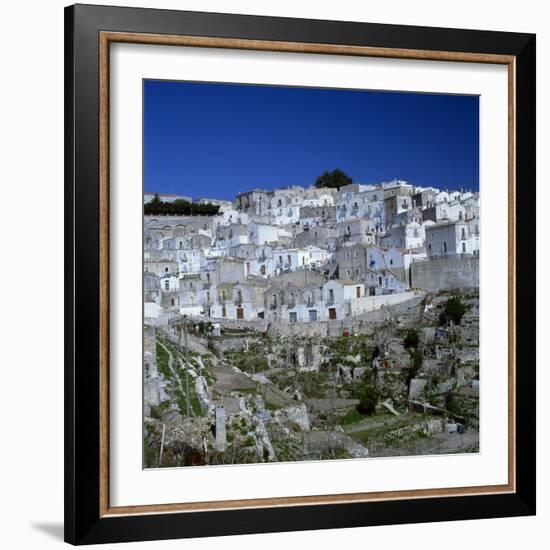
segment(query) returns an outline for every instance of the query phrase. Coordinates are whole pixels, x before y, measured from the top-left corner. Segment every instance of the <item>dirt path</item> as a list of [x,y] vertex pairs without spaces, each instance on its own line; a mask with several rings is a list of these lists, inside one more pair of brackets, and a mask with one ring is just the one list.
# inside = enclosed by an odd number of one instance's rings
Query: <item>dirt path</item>
[[242,373],[235,373],[230,365],[222,364],[218,364],[218,366],[212,367],[211,372],[215,376],[216,380],[214,387],[221,391],[243,390],[256,388],[256,383],[249,377]]
[[157,342],[165,351],[168,355],[168,367],[173,376],[177,376],[177,374],[174,369],[173,364],[173,355],[170,349],[164,345],[164,344],[161,340],[157,338]]
[[[168,347],[163,344],[158,338],[157,341],[161,347],[165,350],[168,355],[168,368],[172,374],[173,380],[175,380],[178,385],[178,387],[183,396],[186,396],[186,390],[183,385],[181,378],[178,374],[174,366],[174,359],[172,351]],[[184,361],[180,358],[178,358],[179,364],[182,369],[189,369],[189,365],[184,365]],[[194,410],[192,406],[190,406],[189,409],[192,417],[196,416]],[[191,384],[195,377],[189,381]]]

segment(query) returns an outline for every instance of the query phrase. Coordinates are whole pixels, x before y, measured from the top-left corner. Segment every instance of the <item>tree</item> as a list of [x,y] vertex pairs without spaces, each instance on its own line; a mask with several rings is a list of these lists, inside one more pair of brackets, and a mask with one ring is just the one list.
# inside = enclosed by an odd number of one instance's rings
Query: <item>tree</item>
[[417,376],[422,366],[423,360],[423,356],[421,351],[417,349],[413,349],[409,351],[411,363],[407,375],[406,380],[407,388],[411,388],[410,387],[411,380]]
[[412,348],[417,349],[419,344],[419,336],[417,331],[413,329],[409,329],[411,330],[408,330],[403,343],[405,348],[408,349]]
[[359,412],[365,414],[370,415],[374,413],[380,397],[379,391],[373,382],[367,378],[357,389],[355,394],[357,399],[360,401],[358,408]]
[[331,188],[336,188],[338,189],[343,186],[352,184],[353,182],[352,178],[345,173],[339,169],[336,169],[331,172],[326,171],[316,179],[315,187],[320,188],[326,187]]
[[459,325],[462,318],[468,309],[467,305],[463,303],[459,296],[452,296],[446,303],[441,319],[445,324],[448,320],[452,320],[454,324]]
[[192,203],[183,199],[177,199],[171,202],[164,202],[160,200],[158,194],[155,194],[153,200],[143,206],[145,215],[168,215],[191,216],[215,216],[219,211],[219,206],[211,204],[202,204]]

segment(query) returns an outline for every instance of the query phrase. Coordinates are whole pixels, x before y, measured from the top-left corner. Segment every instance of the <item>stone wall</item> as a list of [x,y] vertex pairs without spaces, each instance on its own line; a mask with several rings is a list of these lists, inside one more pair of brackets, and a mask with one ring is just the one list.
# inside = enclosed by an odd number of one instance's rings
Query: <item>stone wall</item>
[[243,330],[248,330],[260,332],[267,332],[268,337],[284,337],[293,336],[298,337],[302,336],[307,337],[341,336],[345,331],[354,332],[361,334],[372,329],[368,323],[384,321],[393,315],[404,313],[418,306],[424,297],[424,293],[412,292],[400,293],[369,297],[372,302],[373,310],[341,320],[327,321],[315,321],[300,323],[272,323],[262,319],[257,319],[249,321],[244,320],[224,319],[219,320],[222,329]]
[[371,334],[375,327],[374,323],[381,322],[393,316],[406,314],[414,311],[422,301],[425,295],[421,293],[410,292],[401,294],[381,296],[381,298],[391,298],[384,303],[380,303],[379,309],[342,320],[309,322],[305,323],[273,323],[268,326],[267,334],[271,337],[287,337],[291,336],[298,337],[322,337],[326,336],[341,337],[346,331],[351,334]]
[[471,256],[458,256],[435,259],[425,261],[413,262],[411,265],[411,283],[413,288],[430,291],[434,291],[446,289],[460,289],[479,288],[479,256]]

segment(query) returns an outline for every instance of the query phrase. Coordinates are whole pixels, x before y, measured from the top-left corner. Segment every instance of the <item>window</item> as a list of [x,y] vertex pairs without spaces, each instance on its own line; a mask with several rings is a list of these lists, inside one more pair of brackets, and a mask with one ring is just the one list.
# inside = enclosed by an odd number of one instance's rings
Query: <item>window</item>
[[447,251],[447,243],[445,242],[443,242],[443,250],[445,254]]
[[168,291],[169,289],[170,283],[168,279],[166,279],[165,282],[165,290]]
[[226,315],[226,307],[222,307],[222,317],[224,317],[225,319]]
[[462,242],[462,253],[466,253],[466,243],[464,242]]
[[292,265],[291,256],[289,255],[287,255],[287,261],[288,265]]
[[309,310],[308,313],[309,317],[309,321],[317,321],[317,310]]
[[390,265],[393,265],[393,259],[390,259],[390,263],[389,261]]
[[164,272],[167,273],[169,272],[169,267],[167,266],[164,267]]
[[461,228],[461,238],[464,239],[466,238],[465,228]]
[[297,321],[297,313],[295,312],[290,312],[289,315],[289,319],[290,323],[296,323]]
[[206,273],[207,284],[208,283],[210,283],[210,273]]
[[174,306],[175,304],[175,299],[173,298],[171,298],[171,306]]
[[329,301],[333,302],[334,300],[334,291],[333,289],[329,289]]
[[225,301],[226,299],[226,291],[224,290],[223,289],[221,294],[222,296],[222,300]]

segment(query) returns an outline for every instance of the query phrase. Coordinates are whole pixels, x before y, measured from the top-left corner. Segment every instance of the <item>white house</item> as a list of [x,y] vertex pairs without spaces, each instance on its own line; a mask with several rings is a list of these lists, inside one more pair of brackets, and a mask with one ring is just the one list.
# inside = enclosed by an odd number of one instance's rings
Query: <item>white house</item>
[[250,242],[248,229],[246,225],[234,223],[226,226],[218,226],[216,233],[216,246],[218,247],[227,249],[242,244],[247,244]]
[[353,315],[360,298],[365,297],[365,284],[356,281],[346,280],[329,280],[323,287],[323,294],[326,311],[326,319],[331,320],[344,319]]
[[380,239],[380,243],[384,246],[391,247],[395,247],[405,249],[415,249],[423,246],[425,237],[425,231],[424,226],[420,223],[414,221],[409,223],[392,226],[385,235]]
[[262,245],[268,243],[274,243],[278,241],[280,228],[275,225],[271,225],[256,223],[251,223],[248,225],[250,242],[254,243],[256,245]]
[[214,224],[216,227],[221,226],[225,226],[235,224],[245,224],[245,225],[249,223],[249,215],[245,212],[240,211],[232,208],[229,208],[224,210],[214,218]]
[[426,237],[425,246],[428,257],[433,257],[462,254],[479,254],[479,221],[475,219],[469,222],[460,222],[456,221],[437,224],[430,226],[426,231]]
[[181,273],[197,273],[203,269],[206,261],[204,249],[200,248],[195,249],[189,249],[179,252],[179,269]]
[[423,209],[423,218],[426,220],[431,220],[437,223],[444,221],[462,221],[466,219],[466,208],[458,201],[454,200],[449,202],[440,202],[429,208]]

